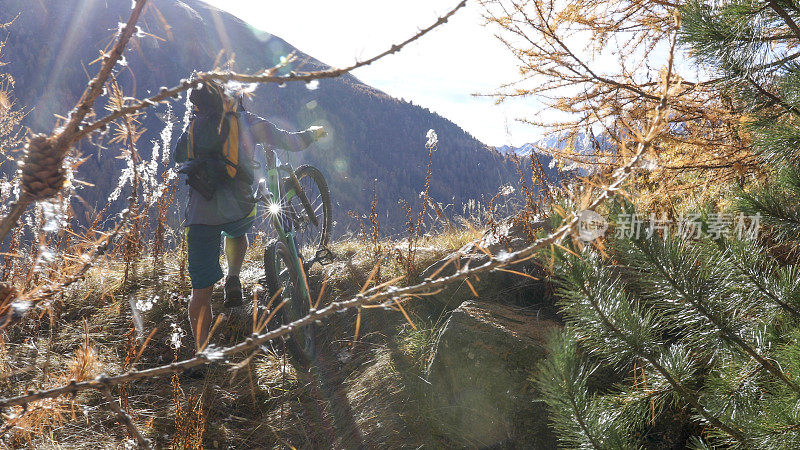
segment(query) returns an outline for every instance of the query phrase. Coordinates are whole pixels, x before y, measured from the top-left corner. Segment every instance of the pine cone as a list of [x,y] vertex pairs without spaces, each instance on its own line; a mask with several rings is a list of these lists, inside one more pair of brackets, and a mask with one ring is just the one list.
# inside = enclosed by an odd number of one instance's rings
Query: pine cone
[[63,156],[44,135],[39,134],[32,137],[27,145],[24,163],[21,169],[23,196],[33,201],[45,199],[55,196],[63,186],[65,179],[65,175],[63,167]]

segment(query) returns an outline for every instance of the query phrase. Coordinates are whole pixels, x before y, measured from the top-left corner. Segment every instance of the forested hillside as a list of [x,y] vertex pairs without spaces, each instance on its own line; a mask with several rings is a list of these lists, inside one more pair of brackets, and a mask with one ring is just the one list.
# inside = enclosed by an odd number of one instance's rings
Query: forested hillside
[[[384,232],[400,231],[406,218],[397,200],[416,201],[425,183],[428,152],[425,146],[427,130],[434,129],[438,136],[438,150],[433,156],[430,196],[436,201],[458,205],[470,199],[488,199],[496,193],[498,187],[517,177],[512,164],[451,122],[426,109],[385,95],[348,74],[334,79],[325,79],[306,86],[293,82],[285,86],[261,86],[246,106],[288,130],[303,129],[313,124],[327,126],[331,137],[301,154],[291,154],[290,161],[296,166],[305,161],[321,168],[329,181],[335,204],[336,234],[341,234],[352,226],[346,212],[368,213],[375,179]],[[76,101],[102,53],[113,38],[130,7],[129,0],[92,0],[83,2],[2,0],[0,4],[0,24],[17,18],[7,30],[7,39],[3,54],[4,70],[16,79],[17,104],[30,110],[25,123],[35,132],[47,131],[56,123],[55,114],[62,114]],[[284,71],[321,69],[325,65],[277,37],[254,29],[233,16],[198,1],[155,0],[148,5],[116,78],[126,96],[143,96],[190,76],[193,70],[208,70],[234,57],[233,69],[247,72],[272,67],[294,51],[298,59]],[[103,206],[119,179],[106,176],[124,165],[121,161],[103,156],[117,156],[120,150],[110,145],[106,151],[84,143],[80,149],[91,158],[81,166],[78,178],[96,185],[79,193],[94,208]],[[146,159],[165,125],[152,110],[142,121],[147,129],[136,150]],[[178,118],[183,118],[183,102],[176,102],[172,114]],[[169,140],[173,145],[182,126],[179,122]],[[163,117],[165,106],[156,109]]]

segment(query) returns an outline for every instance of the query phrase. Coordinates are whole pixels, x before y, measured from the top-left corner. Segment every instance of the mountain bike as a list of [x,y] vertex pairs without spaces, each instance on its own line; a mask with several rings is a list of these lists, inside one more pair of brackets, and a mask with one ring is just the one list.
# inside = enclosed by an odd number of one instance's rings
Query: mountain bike
[[[327,264],[333,261],[333,255],[327,247],[332,222],[330,193],[325,178],[319,170],[309,165],[302,165],[295,170],[290,164],[280,162],[274,148],[267,148],[267,177],[259,181],[255,200],[264,206],[278,237],[266,246],[264,256],[265,280],[268,290],[267,301],[280,290],[280,297],[273,302],[275,307],[284,301],[280,311],[283,322],[287,324],[307,316],[313,305],[307,277],[308,271],[314,263]],[[294,329],[286,347],[293,357],[313,359],[315,352],[313,323]]]

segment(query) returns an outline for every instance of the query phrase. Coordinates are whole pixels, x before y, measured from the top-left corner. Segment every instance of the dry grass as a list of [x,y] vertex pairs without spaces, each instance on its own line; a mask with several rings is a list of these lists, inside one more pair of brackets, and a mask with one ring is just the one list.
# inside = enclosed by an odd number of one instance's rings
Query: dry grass
[[[118,374],[132,367],[147,368],[191,356],[186,304],[190,290],[181,276],[179,252],[168,252],[162,256],[163,266],[156,271],[152,261],[145,258],[126,268],[125,261],[106,259],[87,272],[85,281],[73,284],[56,301],[41,305],[41,314],[29,314],[23,322],[5,331],[0,346],[0,396],[22,395],[29,388],[40,389],[95,377],[100,373]],[[289,358],[284,358],[280,341],[234,373],[224,364],[213,364],[205,379],[183,378],[142,380],[112,392],[142,432],[157,444],[177,448],[219,448],[317,447],[334,436],[345,446],[349,437],[336,435],[343,412],[322,402],[307,376],[300,377]],[[418,403],[402,404],[409,397],[406,380],[421,375],[419,358],[430,340],[411,337],[405,317],[396,311],[372,310],[364,314],[360,339],[353,343],[355,313],[345,313],[326,323],[320,334],[322,349],[332,362],[330,386],[351,406],[346,414],[366,436],[391,436],[390,431],[419,429]],[[68,441],[73,448],[121,448],[134,442],[108,409],[101,393],[90,391],[73,398],[44,399],[28,407],[5,411],[1,444],[10,447],[55,448]],[[337,260],[330,266],[314,268],[310,274],[315,290],[327,279],[323,304],[361,290],[377,261],[370,246],[359,240],[345,240],[331,245]],[[478,230],[452,230],[445,234],[420,237],[416,261],[424,267],[479,236]],[[238,342],[253,331],[250,306],[230,310],[211,344],[226,345]],[[242,277],[246,297],[252,298],[254,286],[263,273],[263,245],[258,238],[248,251]],[[381,278],[369,281],[374,285],[400,275],[405,271],[395,258],[384,258]],[[430,323],[424,308],[411,304],[407,310],[411,319],[420,324]],[[394,443],[416,443],[416,430],[407,435],[394,433]],[[176,330],[183,330],[182,345],[176,352],[170,344]],[[385,240],[380,243],[385,248],[403,247],[408,242]],[[221,288],[213,297],[214,312],[221,311]],[[383,422],[390,416],[403,423]],[[132,314],[132,304],[142,311]],[[416,338],[414,351],[408,348]]]
[[[348,239],[331,244],[331,249],[337,256],[337,263],[325,269],[325,274],[332,282],[338,278],[347,279],[365,281],[374,266],[380,262],[382,277],[374,280],[375,284],[399,276],[408,276],[404,262],[392,257],[392,253],[406,250],[408,246],[408,239],[383,239],[376,244],[385,251],[376,257],[373,251],[373,243],[358,239]],[[450,253],[483,236],[484,230],[471,227],[461,228],[454,227],[435,234],[425,234],[415,241],[415,264],[419,267],[424,268],[445,257]],[[400,285],[413,282],[414,278],[403,280]],[[342,272],[342,266],[347,272]]]

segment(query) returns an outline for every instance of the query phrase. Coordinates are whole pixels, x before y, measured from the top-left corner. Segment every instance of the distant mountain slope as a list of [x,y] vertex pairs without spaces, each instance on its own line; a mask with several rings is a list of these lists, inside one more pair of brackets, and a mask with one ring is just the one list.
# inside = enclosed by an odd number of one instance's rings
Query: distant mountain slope
[[[309,162],[321,168],[329,181],[336,206],[337,234],[343,232],[347,210],[366,211],[372,196],[372,184],[376,180],[384,230],[399,231],[406,218],[397,206],[398,199],[415,200],[424,186],[427,156],[425,132],[433,128],[439,136],[439,150],[434,155],[431,194],[437,200],[456,203],[493,194],[499,186],[515,178],[513,165],[454,124],[424,108],[392,98],[348,75],[336,79],[321,80],[317,86],[295,83],[282,87],[270,85],[260,87],[247,108],[290,130],[321,123],[330,129],[331,139],[301,154],[291,155],[291,163]],[[131,8],[131,0],[0,0],[0,23],[16,18],[3,51],[4,68],[17,80],[16,93],[20,103],[32,107],[27,123],[35,132],[49,131],[55,122],[54,114],[64,114],[72,107],[99,64],[92,64],[113,38],[120,23],[125,21]],[[125,66],[118,66],[116,77],[128,95],[143,96],[163,86],[174,86],[193,71],[210,69],[219,56],[223,61],[235,55],[235,70],[252,72],[276,64],[281,57],[297,51],[298,61],[292,68],[319,69],[326,65],[298,51],[279,38],[256,30],[231,15],[197,1],[152,0],[140,22],[142,32],[133,38],[125,55]],[[97,155],[81,167],[81,177],[96,184],[96,188],[84,190],[83,197],[92,205],[103,205],[117,180],[117,147],[98,152],[95,147],[84,145],[83,154]],[[164,125],[151,111],[144,123],[150,129],[140,142],[139,151],[146,158]],[[173,104],[178,118],[183,116],[183,101]],[[178,133],[172,135],[173,146]]]

